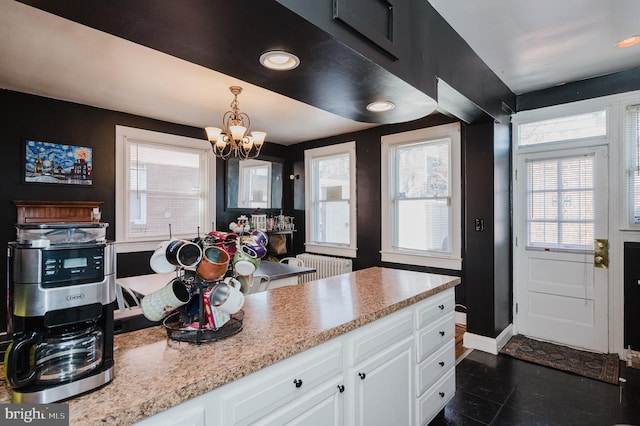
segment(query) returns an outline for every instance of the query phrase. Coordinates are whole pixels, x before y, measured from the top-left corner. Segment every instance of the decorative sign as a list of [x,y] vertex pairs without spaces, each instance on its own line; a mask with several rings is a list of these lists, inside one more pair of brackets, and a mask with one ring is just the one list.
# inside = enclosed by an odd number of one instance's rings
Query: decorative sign
[[45,183],[79,185],[93,185],[92,175],[93,171],[92,162],[92,148],[29,140],[25,140],[24,181],[31,183]]

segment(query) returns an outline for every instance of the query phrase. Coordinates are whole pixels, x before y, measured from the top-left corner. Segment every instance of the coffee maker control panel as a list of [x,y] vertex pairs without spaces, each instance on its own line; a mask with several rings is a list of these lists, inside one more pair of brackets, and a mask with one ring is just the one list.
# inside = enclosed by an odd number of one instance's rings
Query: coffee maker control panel
[[61,286],[89,282],[101,281],[104,276],[104,247],[93,247],[89,248],[56,250],[42,250],[42,268],[43,274],[41,280],[42,285],[44,288]]

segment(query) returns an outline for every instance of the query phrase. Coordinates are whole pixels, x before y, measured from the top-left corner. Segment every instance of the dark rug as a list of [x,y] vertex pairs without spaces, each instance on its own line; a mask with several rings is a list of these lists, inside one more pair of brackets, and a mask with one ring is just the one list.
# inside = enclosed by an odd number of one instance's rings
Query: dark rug
[[619,359],[617,354],[600,354],[571,348],[564,346],[543,342],[520,335],[512,337],[500,352],[518,359],[576,374],[586,377],[617,385],[619,377]]

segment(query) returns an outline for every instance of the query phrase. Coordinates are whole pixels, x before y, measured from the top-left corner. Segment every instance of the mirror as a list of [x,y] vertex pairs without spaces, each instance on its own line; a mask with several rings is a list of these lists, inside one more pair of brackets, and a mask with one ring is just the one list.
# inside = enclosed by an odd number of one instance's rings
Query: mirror
[[255,160],[240,160],[236,158],[227,159],[227,208],[252,209],[282,209],[282,180],[283,164],[277,161]]

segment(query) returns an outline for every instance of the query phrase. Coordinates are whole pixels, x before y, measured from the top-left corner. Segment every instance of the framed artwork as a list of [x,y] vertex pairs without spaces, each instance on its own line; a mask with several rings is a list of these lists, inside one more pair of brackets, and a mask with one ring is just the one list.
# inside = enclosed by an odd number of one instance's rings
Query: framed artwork
[[31,183],[63,184],[70,185],[93,185],[92,172],[92,148],[31,140],[27,139],[24,146],[24,182]]

